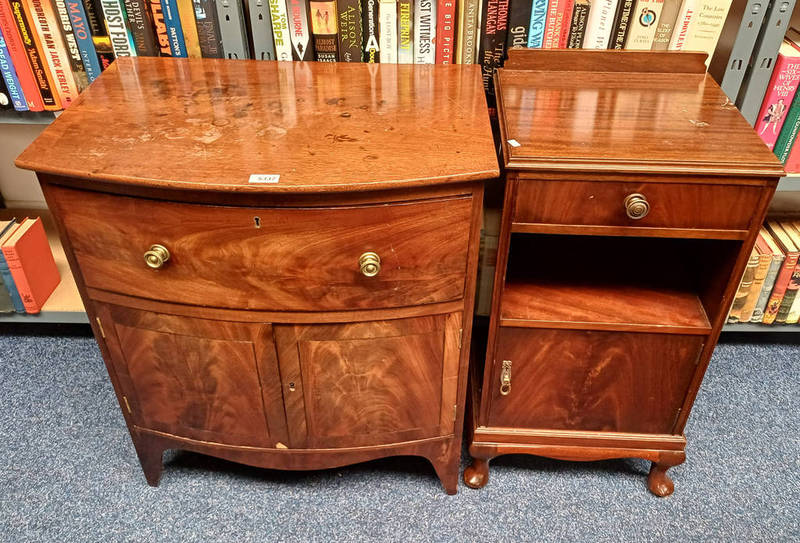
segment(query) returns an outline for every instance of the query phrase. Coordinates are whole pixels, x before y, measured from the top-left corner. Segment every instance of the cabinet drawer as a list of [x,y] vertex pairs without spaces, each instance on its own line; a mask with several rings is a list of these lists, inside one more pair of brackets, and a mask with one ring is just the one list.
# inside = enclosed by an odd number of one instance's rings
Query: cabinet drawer
[[[58,209],[87,286],[119,293],[177,303],[227,308],[315,311],[398,307],[454,300],[463,297],[472,204],[471,196],[393,204],[319,208],[246,208],[174,203],[52,187],[50,194]],[[167,248],[170,258],[158,269],[149,268],[144,256],[154,243]],[[380,269],[374,277],[362,274],[361,255],[373,252],[380,258]]]
[[[670,434],[694,373],[704,337],[668,334],[631,333],[572,330],[527,329],[500,327],[491,388],[489,426],[540,429],[576,430]],[[504,362],[511,383],[506,395],[501,392]]]
[[[758,207],[762,187],[681,183],[653,183],[519,180],[513,222],[519,223],[630,227],[652,227],[685,229],[748,230],[750,219]],[[641,195],[649,208],[642,218],[629,218],[626,198],[631,195]],[[629,202],[633,216],[645,208],[633,198]]]

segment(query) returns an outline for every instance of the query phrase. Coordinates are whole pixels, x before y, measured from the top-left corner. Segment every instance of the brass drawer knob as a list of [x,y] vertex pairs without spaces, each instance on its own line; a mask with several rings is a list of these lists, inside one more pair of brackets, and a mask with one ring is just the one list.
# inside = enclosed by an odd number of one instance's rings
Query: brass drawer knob
[[381,260],[377,253],[373,252],[364,252],[359,259],[359,266],[362,274],[367,277],[374,277],[380,272],[381,266]]
[[634,193],[627,196],[624,201],[624,205],[626,210],[627,216],[631,219],[637,220],[646,217],[650,209],[650,205],[645,196],[639,193]]
[[170,254],[167,248],[159,244],[153,244],[150,248],[144,255],[144,259],[148,267],[155,269],[161,268],[170,258]]
[[508,395],[511,390],[511,371],[512,361],[508,360],[503,360],[500,378],[500,394],[504,396]]

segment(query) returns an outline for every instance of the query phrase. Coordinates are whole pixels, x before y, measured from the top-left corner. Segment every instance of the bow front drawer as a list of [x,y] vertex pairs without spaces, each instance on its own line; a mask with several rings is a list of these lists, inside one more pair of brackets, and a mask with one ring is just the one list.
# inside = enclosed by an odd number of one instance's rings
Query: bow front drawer
[[61,216],[87,286],[123,294],[178,303],[222,308],[311,311],[387,308],[450,301],[463,298],[464,292],[472,197],[468,196],[398,203],[317,208],[282,207],[258,208],[187,204],[103,194],[53,186],[51,203],[64,211]]

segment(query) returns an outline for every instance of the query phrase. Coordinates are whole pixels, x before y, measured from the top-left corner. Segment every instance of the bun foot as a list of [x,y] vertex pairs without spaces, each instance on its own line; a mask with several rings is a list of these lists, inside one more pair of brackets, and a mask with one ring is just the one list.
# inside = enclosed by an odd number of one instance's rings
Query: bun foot
[[655,496],[664,497],[671,495],[674,490],[674,484],[670,477],[666,473],[667,469],[672,466],[653,463],[648,478],[648,488]]
[[478,489],[483,487],[489,482],[489,469],[488,460],[477,458],[473,458],[471,464],[465,469],[463,477],[465,483],[469,488]]

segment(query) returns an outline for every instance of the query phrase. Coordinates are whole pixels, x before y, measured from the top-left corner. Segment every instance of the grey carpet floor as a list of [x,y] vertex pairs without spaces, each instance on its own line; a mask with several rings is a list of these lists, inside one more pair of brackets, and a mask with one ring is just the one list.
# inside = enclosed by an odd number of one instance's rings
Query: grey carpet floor
[[79,335],[64,337],[0,331],[0,538],[5,541],[551,541],[603,540],[608,541],[800,541],[798,377],[800,373],[800,346],[789,343],[747,343],[737,339],[718,346],[689,424],[687,462],[671,470],[677,487],[674,496],[658,500],[645,489],[648,463],[636,460],[571,463],[521,456],[502,457],[493,461],[489,486],[476,492],[461,485],[458,496],[446,496],[427,461],[413,458],[386,459],[350,467],[314,472],[283,472],[257,469],[187,453],[167,453],[161,486],[155,490],[146,485],[94,341]]

